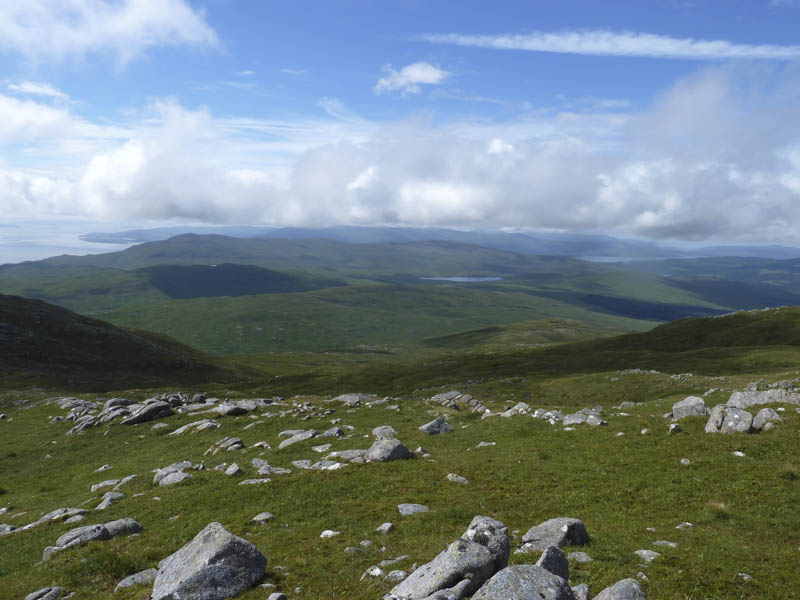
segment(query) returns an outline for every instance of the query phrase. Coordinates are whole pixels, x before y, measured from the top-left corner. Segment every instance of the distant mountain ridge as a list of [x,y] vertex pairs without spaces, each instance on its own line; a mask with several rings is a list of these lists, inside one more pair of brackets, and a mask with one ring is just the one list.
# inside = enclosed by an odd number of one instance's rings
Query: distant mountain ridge
[[443,228],[379,227],[340,226],[321,228],[230,226],[178,226],[110,232],[92,232],[80,236],[82,240],[90,242],[123,244],[162,241],[178,235],[190,233],[223,235],[238,238],[263,238],[297,240],[304,239],[322,239],[354,244],[377,243],[402,243],[440,240],[470,244],[503,250],[533,254],[596,258],[606,260],[623,260],[735,256],[779,259],[800,258],[800,248],[778,245],[719,245],[686,250],[645,241],[616,238],[606,235],[508,232],[485,230],[465,231]]

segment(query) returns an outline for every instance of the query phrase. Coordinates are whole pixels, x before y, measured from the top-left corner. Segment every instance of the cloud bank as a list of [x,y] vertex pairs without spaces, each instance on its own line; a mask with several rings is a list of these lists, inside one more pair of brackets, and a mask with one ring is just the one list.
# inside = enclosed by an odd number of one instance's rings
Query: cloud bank
[[194,10],[183,0],[26,0],[0,2],[0,51],[17,53],[34,62],[47,60],[82,59],[91,54],[112,54],[120,64],[124,64],[155,46],[195,45],[202,46],[216,46],[220,43],[215,33],[206,22],[203,14]]
[[656,239],[800,242],[800,73],[795,66],[708,67],[680,80],[643,110],[597,108],[575,112],[529,113],[504,122],[437,123],[423,117],[385,124],[360,118],[334,99],[320,101],[320,117],[281,121],[220,117],[203,108],[190,109],[173,100],[160,100],[143,109],[138,117],[113,125],[87,122],[63,108],[0,94],[0,151],[25,146],[28,156],[40,157],[35,166],[0,163],[0,212],[9,217],[77,215],[110,220],[181,219],[205,222],[311,226],[340,224],[538,228],[641,236]]
[[724,40],[699,40],[633,32],[615,32],[604,30],[550,32],[534,32],[526,34],[497,35],[430,34],[422,36],[423,40],[433,43],[483,48],[603,56],[643,57],[669,59],[714,60],[746,59],[773,60],[795,60],[800,58],[800,45],[763,45],[739,44]]

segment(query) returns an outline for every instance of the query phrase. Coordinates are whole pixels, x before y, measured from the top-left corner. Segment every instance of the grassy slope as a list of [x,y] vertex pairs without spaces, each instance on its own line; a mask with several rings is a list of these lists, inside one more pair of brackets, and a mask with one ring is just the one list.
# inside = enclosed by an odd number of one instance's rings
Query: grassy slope
[[171,382],[186,382],[231,376],[215,365],[213,359],[165,337],[147,332],[124,330],[101,321],[81,316],[62,308],[38,301],[12,296],[0,296],[0,365],[4,379],[19,383],[29,381],[73,386],[77,389],[104,389],[110,387],[122,388],[138,385]]

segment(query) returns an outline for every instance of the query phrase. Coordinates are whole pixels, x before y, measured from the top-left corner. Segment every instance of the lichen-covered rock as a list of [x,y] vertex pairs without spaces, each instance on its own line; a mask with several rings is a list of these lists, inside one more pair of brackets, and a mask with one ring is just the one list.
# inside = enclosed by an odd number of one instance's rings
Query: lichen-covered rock
[[570,545],[581,545],[589,542],[589,536],[583,522],[579,519],[564,517],[557,517],[546,521],[528,530],[522,538],[523,545],[519,550],[524,551],[544,551],[549,546],[555,546],[562,547]]
[[466,579],[470,580],[473,586],[478,587],[493,574],[495,557],[489,549],[477,543],[462,539],[454,542],[427,564],[420,566],[390,592],[396,596],[416,600],[423,599],[437,592],[457,585]]
[[705,433],[749,433],[752,431],[753,417],[750,413],[744,410],[733,406],[723,405],[717,405],[712,410],[705,427]]
[[595,596],[594,600],[647,600],[644,593],[636,580],[632,579],[624,579],[605,589]]
[[672,410],[673,420],[680,420],[689,416],[705,416],[709,414],[708,410],[703,399],[696,396],[690,396],[672,405]]
[[476,600],[576,600],[572,590],[564,579],[536,565],[514,565],[505,568],[497,573],[482,586],[472,598]]
[[173,413],[172,409],[169,403],[161,401],[158,401],[142,406],[119,423],[129,425],[133,425],[169,416]]
[[252,544],[230,533],[220,523],[212,522],[188,543],[172,555],[161,561],[151,596],[152,600],[180,600],[184,599],[219,600],[234,597],[255,584],[263,576],[268,559]]
[[782,417],[777,412],[770,408],[762,408],[755,416],[752,425],[754,431],[761,431],[769,423],[779,423],[783,421]]
[[499,571],[507,566],[510,554],[510,543],[508,537],[508,529],[503,523],[495,519],[484,516],[475,516],[471,522],[466,531],[462,536],[463,539],[478,543],[484,546],[491,552],[494,557],[494,570]]
[[413,454],[403,443],[396,439],[392,438],[380,438],[375,441],[366,453],[366,459],[375,462],[386,462],[401,459],[406,459],[413,458]]

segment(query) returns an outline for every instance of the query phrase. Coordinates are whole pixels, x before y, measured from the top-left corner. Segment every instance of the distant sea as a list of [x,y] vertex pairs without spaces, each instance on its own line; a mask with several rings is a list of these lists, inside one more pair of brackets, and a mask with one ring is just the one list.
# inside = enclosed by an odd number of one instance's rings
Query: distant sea
[[[109,224],[78,220],[45,220],[43,221],[20,221],[0,223],[0,264],[15,263],[38,260],[64,254],[79,255],[97,254],[122,250],[134,244],[119,244],[97,243],[83,241],[77,236],[93,231],[109,231]],[[120,230],[129,229],[129,225],[120,228]]]

